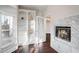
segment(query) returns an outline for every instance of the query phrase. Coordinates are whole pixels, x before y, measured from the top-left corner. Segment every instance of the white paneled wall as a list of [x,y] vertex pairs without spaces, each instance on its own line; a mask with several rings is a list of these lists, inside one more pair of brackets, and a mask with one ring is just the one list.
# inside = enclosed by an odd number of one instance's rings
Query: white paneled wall
[[51,47],[55,47],[53,48],[59,52],[66,53],[72,53],[73,52],[74,53],[79,52],[79,28],[78,30],[79,26],[78,27],[79,23],[79,15],[73,15],[75,16],[70,16],[60,20],[56,20],[54,23],[54,26],[70,26],[71,28],[71,42],[68,42],[63,40],[59,38],[57,38],[55,37],[53,42],[53,46]]

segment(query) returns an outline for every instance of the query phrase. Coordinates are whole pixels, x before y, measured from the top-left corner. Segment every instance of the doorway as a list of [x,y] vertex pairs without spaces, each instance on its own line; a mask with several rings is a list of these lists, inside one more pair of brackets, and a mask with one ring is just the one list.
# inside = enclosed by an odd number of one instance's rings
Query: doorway
[[50,47],[50,40],[51,34],[50,33],[46,33],[46,42]]

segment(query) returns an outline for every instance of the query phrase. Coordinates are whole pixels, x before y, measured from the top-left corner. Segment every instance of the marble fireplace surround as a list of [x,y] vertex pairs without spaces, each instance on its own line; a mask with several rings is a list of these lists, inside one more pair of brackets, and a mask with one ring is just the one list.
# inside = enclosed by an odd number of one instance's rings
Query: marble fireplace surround
[[[52,33],[53,31],[52,36],[54,33],[54,36],[51,37],[54,38],[51,42],[53,42],[51,46],[53,48],[57,51],[61,53],[79,53],[79,15],[75,15],[73,16],[65,17],[64,19],[56,20],[55,19],[53,26],[54,24],[52,31],[53,29]],[[67,26],[71,27],[71,42],[66,42],[68,41],[62,40],[62,39],[55,36],[55,28],[57,26]]]

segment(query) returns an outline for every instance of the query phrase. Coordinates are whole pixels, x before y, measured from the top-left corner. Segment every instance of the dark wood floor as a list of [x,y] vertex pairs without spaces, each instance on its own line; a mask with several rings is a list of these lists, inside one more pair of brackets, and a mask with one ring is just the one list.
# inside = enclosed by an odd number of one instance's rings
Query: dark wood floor
[[28,45],[24,46],[19,46],[17,50],[12,53],[57,53],[57,51],[56,51],[52,48],[50,46],[50,34],[47,34],[46,38],[46,42],[41,43],[37,44],[31,44],[27,46]]

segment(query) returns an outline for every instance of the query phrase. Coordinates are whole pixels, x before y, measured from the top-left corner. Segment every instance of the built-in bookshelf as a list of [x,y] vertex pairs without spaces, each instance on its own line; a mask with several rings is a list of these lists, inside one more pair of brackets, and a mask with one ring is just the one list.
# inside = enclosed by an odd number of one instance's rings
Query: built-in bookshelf
[[26,45],[31,43],[35,43],[33,42],[35,39],[35,20],[36,12],[33,10],[19,9],[19,17],[17,22],[18,24],[18,35],[19,45]]
[[23,45],[34,44],[41,42],[44,42],[45,40],[45,25],[44,27],[45,23],[44,17],[40,16],[36,16],[36,12],[37,11],[33,10],[19,9],[18,23],[17,21],[18,25],[18,35],[19,45]]

